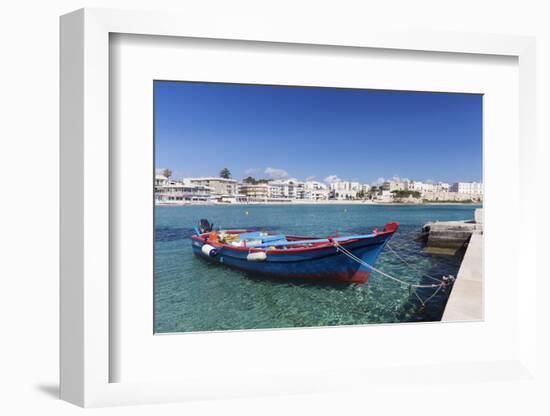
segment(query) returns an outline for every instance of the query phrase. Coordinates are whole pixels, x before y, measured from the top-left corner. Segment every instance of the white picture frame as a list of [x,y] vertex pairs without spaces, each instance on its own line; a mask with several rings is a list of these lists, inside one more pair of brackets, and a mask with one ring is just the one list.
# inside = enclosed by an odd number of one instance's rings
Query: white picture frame
[[[535,171],[535,43],[533,38],[503,35],[382,31],[372,28],[356,31],[332,31],[324,27],[287,27],[283,30],[274,23],[242,21],[239,25],[219,19],[206,24],[204,20],[184,15],[99,9],[83,9],[61,17],[61,358],[61,398],[84,407],[188,400],[196,398],[235,397],[272,394],[332,391],[345,388],[357,381],[367,383],[413,374],[447,371],[452,377],[479,383],[479,378],[471,378],[472,373],[483,371],[497,378],[524,380],[535,376],[536,322],[536,287],[535,250],[527,250],[527,243],[536,240],[536,228],[532,227],[535,199],[532,179]],[[111,292],[115,290],[109,279],[113,261],[109,250],[111,221],[110,173],[113,169],[109,146],[109,37],[112,33],[313,45],[331,45],[335,47],[376,48],[391,50],[429,51],[437,53],[499,55],[517,57],[519,67],[519,174],[520,215],[513,222],[522,232],[517,243],[519,260],[526,267],[522,272],[522,286],[517,289],[517,347],[508,358],[493,362],[484,360],[460,364],[442,359],[439,366],[419,364],[417,369],[405,369],[403,374],[396,368],[336,369],[324,380],[317,373],[297,374],[285,372],[260,379],[235,381],[235,374],[220,374],[216,380],[191,378],[176,381],[112,382],[110,367],[119,358],[109,346],[113,329],[110,325]]]

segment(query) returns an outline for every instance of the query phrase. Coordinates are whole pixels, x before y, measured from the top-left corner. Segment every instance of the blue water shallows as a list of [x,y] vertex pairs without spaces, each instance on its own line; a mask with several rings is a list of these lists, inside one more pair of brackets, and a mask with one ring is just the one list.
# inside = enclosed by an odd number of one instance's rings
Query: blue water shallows
[[[410,263],[414,265],[414,269],[409,268],[387,248],[382,252],[376,266],[387,273],[401,277],[413,283],[432,283],[423,273],[439,277],[450,274],[457,275],[462,257],[431,256],[422,253],[422,244],[415,240],[425,222],[473,219],[476,206],[472,205],[337,205],[247,205],[156,207],[154,289],[155,333],[299,327],[429,321],[440,320],[449,293],[443,289],[424,309],[406,287],[373,272],[366,285],[350,285],[332,282],[319,282],[269,279],[248,274],[207,262],[193,255],[190,237],[199,219],[204,218],[225,229],[238,228],[265,230],[284,234],[307,235],[363,234],[392,221],[400,222],[400,227],[388,244]],[[432,289],[422,289],[418,294],[428,296]]]

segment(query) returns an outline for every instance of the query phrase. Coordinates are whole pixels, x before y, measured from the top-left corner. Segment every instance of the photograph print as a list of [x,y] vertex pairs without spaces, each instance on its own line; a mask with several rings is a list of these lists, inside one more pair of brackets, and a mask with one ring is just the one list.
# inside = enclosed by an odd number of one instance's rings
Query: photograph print
[[483,245],[483,98],[481,94],[173,81],[154,81],[154,333],[162,333],[316,327],[483,319],[482,279]]

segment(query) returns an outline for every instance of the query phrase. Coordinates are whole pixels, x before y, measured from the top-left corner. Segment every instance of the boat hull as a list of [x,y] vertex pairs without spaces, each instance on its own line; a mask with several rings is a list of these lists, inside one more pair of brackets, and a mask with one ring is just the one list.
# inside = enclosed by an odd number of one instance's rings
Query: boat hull
[[[207,243],[198,238],[193,238],[192,247],[195,255],[208,261],[258,275],[287,279],[327,279],[350,283],[366,283],[370,274],[370,269],[347,256],[337,249],[335,245],[331,245],[311,250],[265,250],[266,256],[265,261],[250,261],[246,259],[250,251],[217,246],[217,253],[213,256],[203,253],[202,246]],[[343,246],[349,251],[369,265],[374,265],[385,245],[393,233],[381,233],[381,234],[347,243]]]

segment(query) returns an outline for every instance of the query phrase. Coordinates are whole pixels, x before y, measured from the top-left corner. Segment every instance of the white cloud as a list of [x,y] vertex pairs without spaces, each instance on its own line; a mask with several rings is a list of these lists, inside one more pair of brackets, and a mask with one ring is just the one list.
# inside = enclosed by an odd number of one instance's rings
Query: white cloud
[[306,181],[311,181],[315,180],[316,177],[312,175],[313,176],[308,176],[306,179]]
[[389,179],[385,179],[387,180],[390,180],[396,182],[408,182],[410,181],[409,178],[397,176],[398,175],[395,175]]
[[336,175],[329,175],[324,180],[327,184],[331,184],[333,183],[340,182],[343,180]]
[[267,167],[264,171],[264,173],[268,178],[273,179],[285,179],[289,176],[288,172],[283,169],[273,168],[271,167]]

